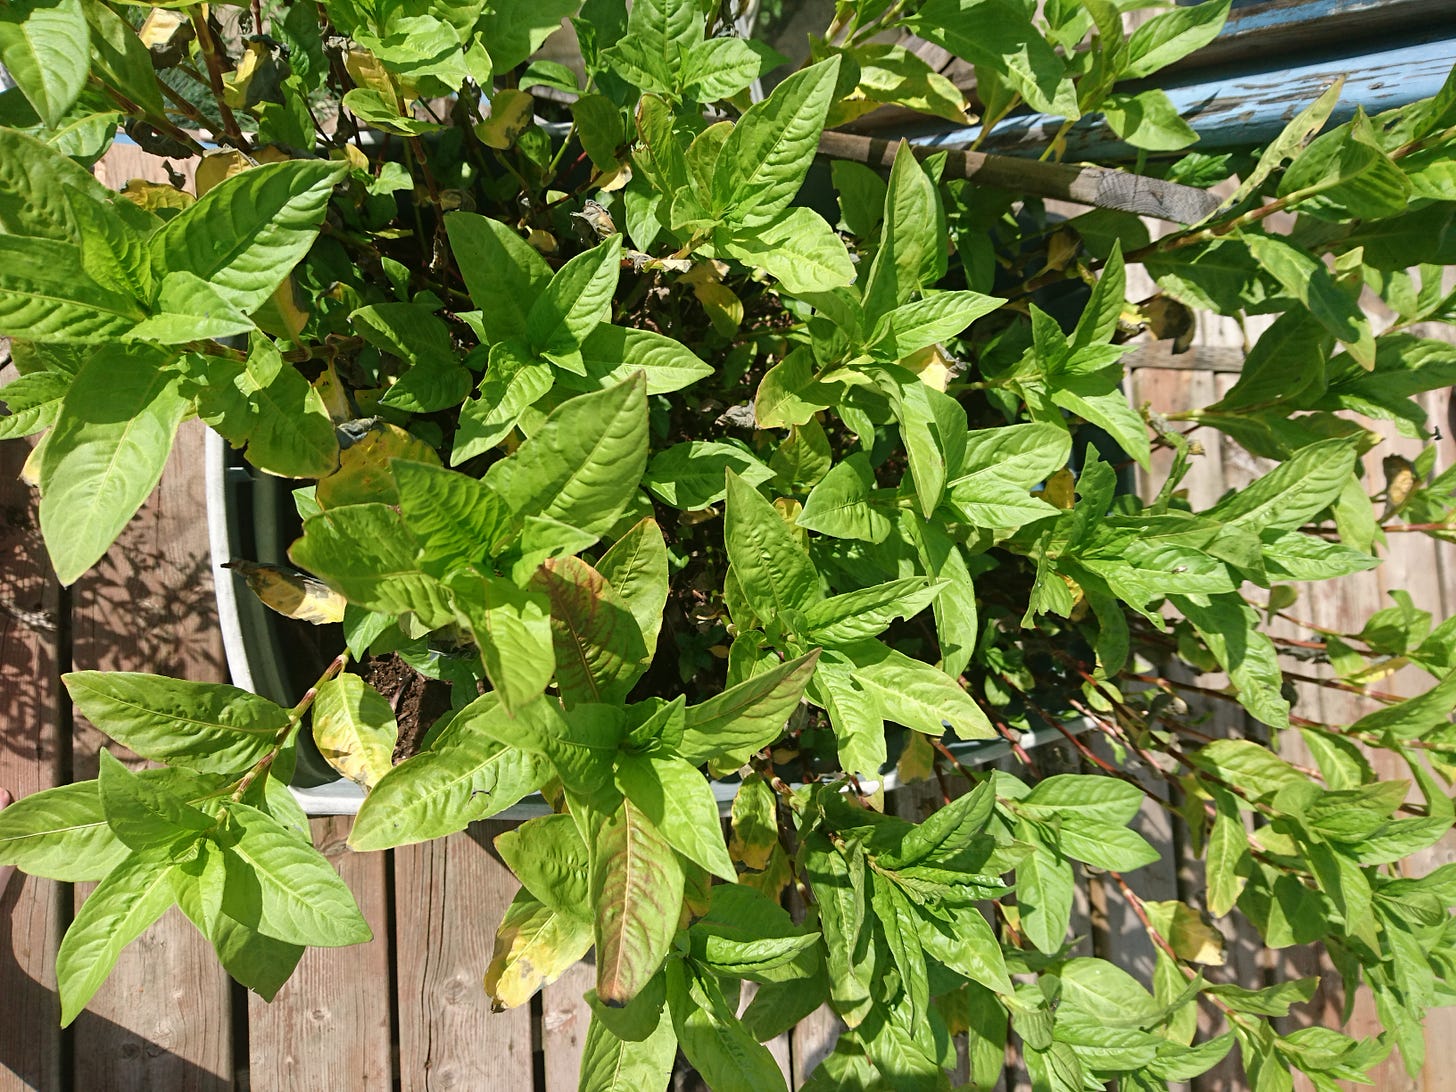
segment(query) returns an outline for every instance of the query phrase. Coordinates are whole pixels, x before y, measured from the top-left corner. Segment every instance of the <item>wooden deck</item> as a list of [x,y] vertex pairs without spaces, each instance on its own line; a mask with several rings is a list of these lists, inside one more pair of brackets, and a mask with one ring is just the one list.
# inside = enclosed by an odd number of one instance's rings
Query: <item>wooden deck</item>
[[[271,1006],[231,983],[191,925],[174,909],[124,953],[111,979],[71,1030],[59,1031],[54,959],[60,936],[86,892],[83,888],[18,876],[0,904],[0,1092],[173,1092],[238,1090],[566,1092],[574,1087],[589,1012],[580,997],[592,980],[590,965],[577,966],[526,1008],[493,1015],[481,985],[496,923],[516,886],[490,846],[505,824],[485,822],[449,839],[383,854],[356,855],[345,848],[347,819],[314,819],[313,839],[338,866],[375,932],[365,947],[312,951]],[[30,448],[23,442],[0,443],[0,780],[19,796],[94,774],[101,735],[74,713],[58,681],[71,668],[136,669],[206,680],[226,678],[213,615],[200,470],[203,432],[189,424],[155,496],[99,565],[70,589],[58,588],[43,559],[33,493],[17,477]],[[1387,566],[1300,602],[1301,612],[1327,625],[1354,622],[1383,604],[1386,588],[1405,587],[1441,618],[1456,607],[1456,554],[1418,535],[1395,536]],[[1084,949],[1147,976],[1154,953],[1136,921],[1109,884],[1083,877],[1077,927]],[[1210,353],[1190,369],[1182,357],[1132,371],[1133,397],[1166,412],[1212,401],[1233,382],[1219,353]],[[1178,861],[1181,838],[1161,809],[1148,805],[1140,822],[1146,836],[1175,853],[1130,877],[1147,897],[1199,900],[1200,869]],[[1427,1077],[1412,1082],[1393,1060],[1377,1072],[1375,1087],[1383,1092],[1440,1092],[1454,1087],[1456,1010],[1433,1013],[1427,1026]],[[1319,970],[1311,952],[1294,948],[1271,958],[1251,936],[1231,935],[1229,965],[1210,976],[1251,986]],[[795,1089],[834,1042],[834,1018],[822,1011],[771,1046]],[[1188,482],[1199,505],[1260,473],[1245,455],[1205,436],[1206,453]],[[1302,697],[1327,720],[1348,717],[1352,707],[1323,690]],[[1323,1023],[1337,1019],[1338,999],[1324,992],[1293,1021]],[[1196,1086],[1210,1092],[1244,1087],[1228,1061]],[[1417,873],[1456,858],[1456,842],[1419,856]],[[1350,1029],[1367,1035],[1377,1028],[1371,1005],[1360,1003]],[[1221,326],[1204,331],[1204,346],[1236,345],[1234,332]],[[1013,1057],[999,1089],[1012,1092],[1028,1086]],[[1218,725],[1233,734],[1250,729],[1241,716],[1223,709]],[[1430,397],[1431,417],[1446,430],[1448,395]],[[1371,466],[1392,449],[1414,453],[1407,440],[1374,451]],[[1428,684],[1414,674],[1394,680],[1412,693]],[[1038,751],[1044,774],[1067,757]],[[1456,458],[1456,442],[1447,438],[1439,465]],[[917,806],[908,795],[895,804],[905,814]]]

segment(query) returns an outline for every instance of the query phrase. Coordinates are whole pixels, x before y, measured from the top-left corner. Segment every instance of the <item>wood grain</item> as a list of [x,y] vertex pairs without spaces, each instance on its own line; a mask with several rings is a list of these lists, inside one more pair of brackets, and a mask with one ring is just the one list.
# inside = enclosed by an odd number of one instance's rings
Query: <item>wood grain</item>
[[[158,489],[95,568],[72,586],[73,662],[77,669],[134,670],[216,682],[226,678],[212,595],[201,474],[203,426],[195,420],[183,427]],[[210,946],[175,909],[124,951],[112,975],[74,1026],[76,1088],[136,1091],[232,1088],[231,984]],[[77,715],[74,740],[73,777],[96,777],[96,756],[106,737]]]
[[347,947],[308,949],[291,979],[270,1004],[252,993],[248,998],[250,1080],[253,1088],[295,1092],[314,1092],[319,1089],[384,1090],[393,1087],[392,1052],[393,1032],[389,991],[391,948],[385,856],[381,853],[357,854],[345,847],[351,821],[346,816],[311,819],[313,842],[335,866],[352,891],[375,937],[368,944]]
[[575,1092],[578,1086],[580,1064],[591,1016],[591,1009],[584,999],[585,992],[594,987],[596,970],[593,962],[585,960],[574,965],[555,982],[548,985],[542,991],[541,1041],[544,1064],[546,1092]]
[[[19,798],[68,780],[68,755],[60,745],[58,666],[61,634],[57,589],[39,535],[35,495],[18,477],[32,446],[22,439],[0,442],[0,784]],[[54,964],[65,908],[62,884],[16,874],[0,901],[0,1090],[59,1087],[61,1044]],[[8,367],[0,378],[14,378]]]
[[519,885],[491,848],[492,838],[514,824],[486,821],[450,838],[394,850],[401,1086],[404,1092],[490,1089],[525,1090],[533,1088],[533,1028],[528,1005],[502,1013],[492,1013],[482,979],[492,951],[494,930]]

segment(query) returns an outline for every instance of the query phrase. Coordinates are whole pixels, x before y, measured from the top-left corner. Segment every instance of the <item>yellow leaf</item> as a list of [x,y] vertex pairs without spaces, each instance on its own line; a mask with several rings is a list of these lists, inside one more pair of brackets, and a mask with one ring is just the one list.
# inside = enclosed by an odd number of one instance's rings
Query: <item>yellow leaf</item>
[[524,1004],[543,986],[552,982],[585,955],[592,943],[592,926],[589,919],[565,915],[542,904],[522,889],[508,908],[497,932],[493,956],[485,974],[484,985],[493,1000],[493,1010],[500,1011]]
[[393,768],[393,754],[398,738],[397,724],[390,704],[358,675],[344,673],[320,686],[312,712],[312,733],[321,754],[339,773],[368,790]]
[[358,49],[345,53],[345,68],[357,86],[379,92],[392,100],[396,91],[388,72],[380,61],[370,53]]
[[263,62],[269,59],[268,47],[260,41],[249,42],[234,71],[223,76],[224,98],[226,105],[235,109],[241,109],[248,105],[248,88]]
[[956,362],[946,354],[939,345],[931,345],[916,351],[902,361],[905,367],[918,375],[925,384],[941,392],[946,391],[949,381],[958,369]]
[[178,11],[154,7],[145,18],[137,33],[143,45],[153,52],[164,52],[179,43],[179,34],[182,42],[193,37],[193,29],[187,16]]
[[1153,925],[1179,957],[1190,962],[1213,966],[1223,966],[1226,960],[1224,936],[1199,911],[1179,901],[1145,902],[1145,909]]
[[363,434],[341,449],[339,469],[319,480],[316,490],[316,500],[325,509],[351,504],[375,502],[397,505],[399,499],[398,490],[389,467],[390,458],[402,458],[438,466],[441,462],[433,448],[397,426],[375,418]]
[[740,873],[739,883],[755,888],[777,903],[784,890],[793,879],[792,869],[788,859],[781,846],[774,845],[767,866],[761,871]]
[[337,424],[349,420],[352,415],[343,387],[337,376],[335,364],[331,361],[313,383],[314,388],[318,391],[331,418]]
[[742,781],[732,806],[729,851],[731,857],[751,870],[761,871],[768,867],[773,850],[778,844],[775,794],[760,773],[753,773]]
[[145,179],[135,178],[127,182],[120,192],[122,196],[143,208],[154,212],[160,209],[173,209],[179,211],[189,206],[194,200],[193,196],[170,185],[152,182]]
[[199,198],[223,181],[252,167],[253,163],[247,156],[237,150],[219,150],[204,155],[197,167],[195,175],[195,187]]
[[743,304],[733,291],[725,285],[716,283],[701,283],[694,286],[694,294],[703,307],[714,329],[722,336],[732,336],[742,323],[744,315]]
[[476,136],[487,146],[501,150],[509,149],[521,134],[533,123],[534,111],[534,100],[529,93],[511,89],[506,89],[497,92],[491,100],[489,117],[475,127]]
[[934,771],[934,750],[928,738],[920,733],[908,732],[905,745],[897,764],[897,776],[902,784],[908,784],[930,778]]
[[235,559],[226,566],[240,573],[258,599],[273,610],[287,617],[318,625],[339,623],[343,620],[345,598],[320,581],[301,572],[279,566]]
[[1048,477],[1041,494],[1043,499],[1061,509],[1068,510],[1074,507],[1075,476],[1069,469],[1064,467],[1056,471]]
[[556,253],[559,248],[555,237],[548,232],[533,228],[529,233],[527,240],[528,244],[544,256]]
[[262,329],[277,336],[298,340],[309,318],[308,313],[300,307],[295,283],[291,275],[283,280],[268,301],[254,315],[255,320]]

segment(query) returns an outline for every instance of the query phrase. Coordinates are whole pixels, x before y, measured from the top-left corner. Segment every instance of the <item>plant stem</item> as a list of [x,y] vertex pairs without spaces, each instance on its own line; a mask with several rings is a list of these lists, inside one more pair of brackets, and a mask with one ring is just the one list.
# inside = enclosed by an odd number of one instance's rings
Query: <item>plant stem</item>
[[225,102],[225,89],[223,84],[221,62],[211,30],[199,7],[192,7],[188,12],[207,67],[210,88],[228,139],[236,147],[244,151],[250,150],[250,144],[243,135],[231,107]]
[[349,654],[345,651],[336,656],[316,681],[312,684],[299,701],[289,712],[286,724],[279,729],[268,753],[261,757],[240,781],[232,795],[233,801],[240,801],[254,782],[269,769],[296,729],[303,716],[312,705],[321,686],[338,675],[348,662]]

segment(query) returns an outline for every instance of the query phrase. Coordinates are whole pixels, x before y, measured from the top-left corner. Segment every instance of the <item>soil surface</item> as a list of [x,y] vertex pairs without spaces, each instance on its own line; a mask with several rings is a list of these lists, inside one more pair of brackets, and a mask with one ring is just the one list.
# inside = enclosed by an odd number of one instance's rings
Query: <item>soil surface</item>
[[378,657],[371,657],[361,665],[360,671],[365,681],[386,699],[394,710],[399,729],[399,735],[393,758],[396,763],[417,754],[421,740],[432,724],[451,708],[451,687],[449,683],[422,675],[394,653]]

